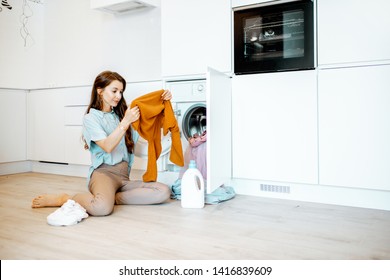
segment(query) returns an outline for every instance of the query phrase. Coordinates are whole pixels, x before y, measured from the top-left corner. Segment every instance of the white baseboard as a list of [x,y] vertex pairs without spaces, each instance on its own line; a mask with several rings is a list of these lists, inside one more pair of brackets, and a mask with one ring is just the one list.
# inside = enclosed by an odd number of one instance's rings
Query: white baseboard
[[32,171],[31,162],[29,161],[17,161],[19,162],[14,162],[0,163],[0,175],[4,175],[15,174],[19,173],[30,172]]
[[83,177],[87,177],[89,168],[89,166],[85,165],[62,164],[55,163],[43,162],[42,162],[32,161],[32,172],[43,173],[55,174],[69,176]]
[[231,184],[234,188],[236,193],[246,195],[282,199],[328,204],[344,206],[384,210],[390,211],[390,191],[382,190],[377,190],[358,188],[331,186],[302,184],[274,182],[242,179],[233,178]]

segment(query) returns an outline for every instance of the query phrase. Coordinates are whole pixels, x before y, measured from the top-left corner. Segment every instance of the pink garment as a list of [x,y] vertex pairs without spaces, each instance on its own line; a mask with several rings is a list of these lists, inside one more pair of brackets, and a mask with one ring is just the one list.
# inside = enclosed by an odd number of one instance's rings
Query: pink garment
[[192,147],[196,147],[203,143],[207,141],[207,136],[206,132],[208,131],[204,131],[200,136],[198,135],[197,134],[192,137],[189,138],[189,143]]
[[207,178],[207,171],[206,150],[206,146],[207,146],[205,141],[197,141],[197,146],[192,146],[190,143],[186,149],[184,156],[184,165],[181,169],[179,174],[179,178],[183,178],[182,177],[184,173],[188,168],[188,167],[190,160],[195,160],[198,169],[201,173],[204,179],[206,180]]

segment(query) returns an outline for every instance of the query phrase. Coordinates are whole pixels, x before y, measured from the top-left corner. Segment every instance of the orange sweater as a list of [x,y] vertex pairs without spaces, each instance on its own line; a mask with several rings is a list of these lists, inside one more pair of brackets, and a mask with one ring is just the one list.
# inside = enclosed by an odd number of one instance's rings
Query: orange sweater
[[156,162],[162,150],[161,143],[161,128],[163,128],[163,134],[166,135],[170,130],[171,134],[172,142],[170,154],[170,160],[179,166],[184,166],[184,161],[179,129],[170,101],[165,101],[161,99],[161,95],[165,90],[159,90],[146,94],[135,99],[131,104],[131,108],[138,106],[140,110],[140,119],[132,123],[133,128],[139,133],[141,137],[148,141],[148,161],[146,173],[142,176],[144,182],[156,181],[157,177],[157,166]]

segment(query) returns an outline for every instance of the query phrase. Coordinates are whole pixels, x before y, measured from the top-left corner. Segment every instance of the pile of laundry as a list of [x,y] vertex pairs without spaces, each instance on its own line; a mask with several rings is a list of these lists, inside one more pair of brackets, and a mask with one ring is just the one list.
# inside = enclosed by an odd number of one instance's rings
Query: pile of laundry
[[[188,168],[189,163],[191,160],[195,160],[197,168],[201,173],[203,177],[205,186],[207,185],[207,167],[206,152],[207,130],[200,135],[195,135],[188,140],[189,144],[184,154],[184,165],[181,169],[179,174],[179,178],[175,181],[171,187],[171,198],[179,200],[181,199],[181,180],[185,172]],[[210,194],[205,193],[205,204],[217,204],[221,202],[229,200],[236,196],[233,187],[223,185],[218,188]]]

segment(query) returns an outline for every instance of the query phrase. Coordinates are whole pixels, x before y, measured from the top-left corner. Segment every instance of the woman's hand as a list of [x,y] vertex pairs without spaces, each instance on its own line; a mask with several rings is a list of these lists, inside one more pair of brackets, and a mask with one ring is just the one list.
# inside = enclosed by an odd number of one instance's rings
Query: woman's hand
[[161,97],[162,100],[168,101],[172,99],[172,94],[169,90],[165,90],[162,94]]
[[128,108],[125,113],[124,119],[130,124],[138,120],[140,116],[140,111],[138,106],[136,106],[132,108],[128,107]]

